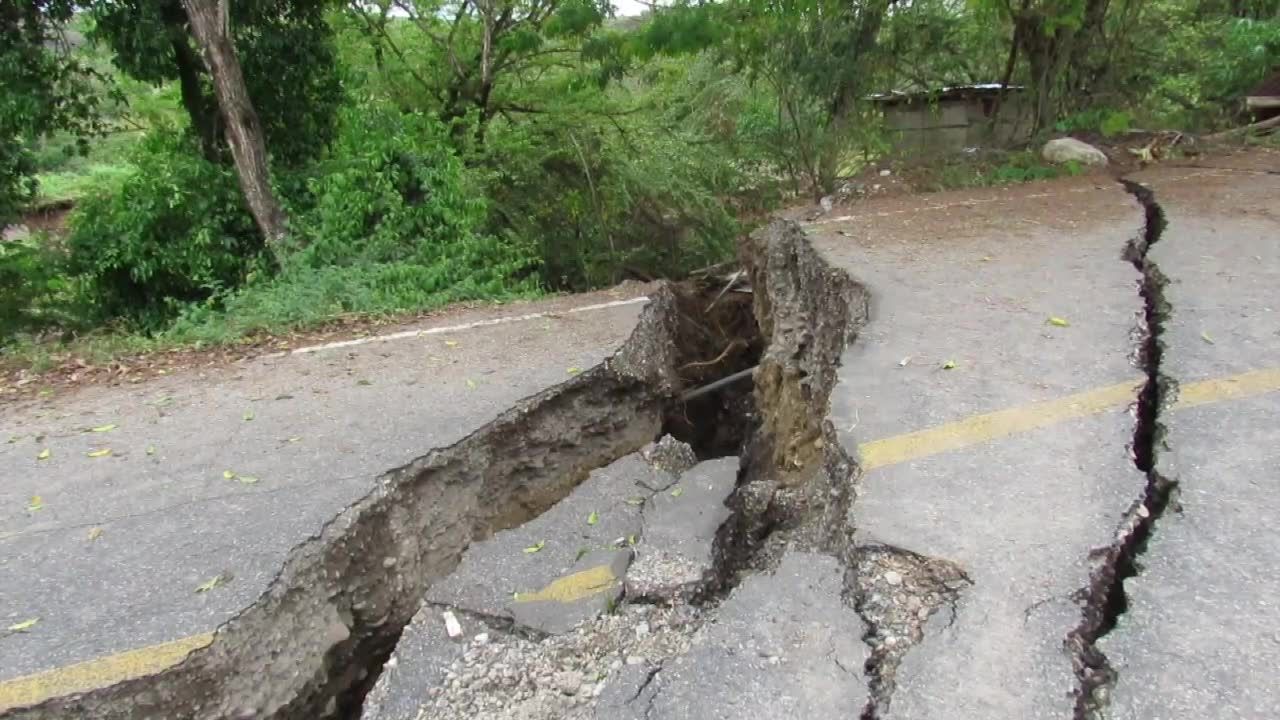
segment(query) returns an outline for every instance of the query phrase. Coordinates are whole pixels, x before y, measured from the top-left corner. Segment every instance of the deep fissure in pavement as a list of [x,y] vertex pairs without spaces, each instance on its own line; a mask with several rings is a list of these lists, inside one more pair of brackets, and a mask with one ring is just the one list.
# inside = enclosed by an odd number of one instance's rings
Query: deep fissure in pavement
[[1146,375],[1136,402],[1134,431],[1131,448],[1134,465],[1147,478],[1144,490],[1125,515],[1113,543],[1092,553],[1094,565],[1089,585],[1079,591],[1078,598],[1082,607],[1082,621],[1067,639],[1079,685],[1076,690],[1075,720],[1095,720],[1107,705],[1118,674],[1098,645],[1098,640],[1111,631],[1129,606],[1124,582],[1140,573],[1139,561],[1161,516],[1173,505],[1176,483],[1160,474],[1157,460],[1163,444],[1164,428],[1161,415],[1176,391],[1174,381],[1162,372],[1164,346],[1161,340],[1170,308],[1163,294],[1168,280],[1148,253],[1161,238],[1168,223],[1152,189],[1132,181],[1120,180],[1125,188],[1144,208],[1144,228],[1125,248],[1124,258],[1140,273],[1139,293],[1143,302],[1136,362]]
[[429,585],[453,571],[469,544],[532,519],[562,499],[593,470],[639,449],[659,435],[670,398],[678,393],[673,291],[664,286],[655,291],[624,346],[603,364],[522,401],[460,441],[379,476],[372,491],[324,525],[316,536],[293,549],[261,598],[219,628],[212,643],[166,671],[3,713],[4,718],[52,720],[56,718],[165,718],[309,720],[352,715]]
[[[305,720],[359,717],[366,696],[431,584],[453,573],[470,544],[531,521],[565,497],[591,473],[669,433],[691,445],[700,459],[740,455],[739,483],[727,502],[733,514],[716,540],[717,576],[697,603],[713,606],[749,575],[773,568],[784,549],[811,550],[855,563],[849,514],[856,463],[840,445],[826,414],[840,356],[867,318],[867,291],[821,259],[797,224],[779,220],[744,243],[741,254],[746,270],[735,282],[722,277],[661,286],[651,297],[628,341],[608,361],[560,385],[521,401],[461,441],[378,476],[375,488],[291,552],[261,598],[219,628],[212,643],[166,671],[0,714],[11,720],[164,718]],[[662,681],[660,668],[647,679],[656,694]],[[689,390],[716,386],[691,398]]]
[[752,289],[739,284],[740,273],[724,277],[715,276],[692,279],[674,285],[675,370],[682,389],[688,391],[714,387],[688,400],[674,399],[668,404],[662,431],[691,446],[700,460],[737,455],[753,429],[755,416],[753,386],[750,377],[716,387],[718,381],[755,367],[760,357],[764,344],[753,312]]

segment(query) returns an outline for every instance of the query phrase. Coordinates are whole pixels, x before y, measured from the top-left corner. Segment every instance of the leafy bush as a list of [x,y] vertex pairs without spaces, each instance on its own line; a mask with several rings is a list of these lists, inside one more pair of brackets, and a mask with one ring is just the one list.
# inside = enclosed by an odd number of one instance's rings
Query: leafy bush
[[69,283],[64,277],[62,257],[50,250],[39,236],[10,241],[0,241],[0,344],[6,343],[19,333],[36,330],[64,319],[65,304]]
[[348,108],[342,115],[340,133],[328,158],[310,170],[306,196],[295,200],[293,209],[295,248],[288,252],[277,276],[261,277],[238,292],[189,310],[171,332],[178,339],[215,340],[263,329],[277,329],[321,321],[345,313],[381,313],[419,310],[462,300],[510,298],[538,293],[537,264],[531,248],[478,232],[486,214],[486,203],[450,146],[447,131],[439,121],[420,114],[403,114],[387,107],[366,105]]
[[205,301],[239,285],[262,263],[262,243],[231,171],[203,160],[190,138],[172,129],[152,132],[137,148],[130,161],[136,169],[114,188],[84,198],[72,217],[67,244],[71,254],[70,271],[82,277],[86,294],[97,320],[126,319],[149,331],[162,327],[189,303]]
[[493,200],[493,231],[536,242],[546,284],[557,289],[582,290],[615,283],[627,278],[675,277],[688,270],[727,258],[737,226],[718,190],[727,195],[733,190],[727,165],[686,134],[631,128],[625,136],[566,118],[561,123],[491,129],[487,165],[491,170],[488,194]]
[[1157,40],[1151,49],[1151,58],[1135,72],[1134,85],[1140,90],[1143,115],[1158,124],[1193,128],[1236,123],[1242,95],[1280,66],[1280,17],[1264,20],[1224,17],[1198,18],[1193,7],[1170,12],[1162,19],[1164,28],[1153,35]]
[[1109,108],[1093,108],[1088,110],[1073,113],[1059,120],[1055,125],[1055,130],[1061,133],[1082,132],[1096,132],[1108,138],[1116,136],[1128,131],[1132,125],[1133,119],[1130,113]]

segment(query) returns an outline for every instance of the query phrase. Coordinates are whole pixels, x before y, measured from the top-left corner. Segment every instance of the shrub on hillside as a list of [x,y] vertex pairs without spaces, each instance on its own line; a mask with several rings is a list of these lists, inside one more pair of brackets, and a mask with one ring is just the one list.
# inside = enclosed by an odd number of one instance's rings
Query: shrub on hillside
[[71,271],[82,279],[87,301],[99,321],[123,318],[151,331],[160,328],[189,304],[205,301],[224,291],[240,286],[262,263],[263,242],[244,204],[233,172],[203,159],[190,138],[174,130],[153,131],[138,147],[130,160],[137,169],[112,189],[84,198],[72,217],[68,245]]
[[537,260],[531,248],[480,232],[487,211],[485,201],[451,147],[445,127],[432,117],[373,105],[349,107],[342,115],[340,133],[327,158],[311,169],[303,192],[293,203],[292,248],[285,254],[279,274],[264,278],[225,298],[224,308],[192,308],[173,331],[181,339],[212,340],[262,329],[277,329],[321,321],[343,313],[383,313],[418,310],[456,301],[526,296],[537,292]]

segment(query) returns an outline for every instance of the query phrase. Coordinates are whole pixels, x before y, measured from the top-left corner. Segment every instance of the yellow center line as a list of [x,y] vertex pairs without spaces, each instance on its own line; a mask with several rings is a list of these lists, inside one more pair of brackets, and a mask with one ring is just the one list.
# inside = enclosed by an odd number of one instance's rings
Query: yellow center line
[[208,632],[150,646],[127,651],[5,681],[0,684],[0,711],[15,707],[34,705],[48,699],[108,686],[126,680],[156,673],[177,664],[192,651],[207,646],[213,641],[214,633]]
[[1059,398],[971,417],[930,428],[865,443],[859,447],[864,471],[896,464],[1059,423],[1063,421],[1126,406],[1134,400],[1140,380],[1131,381]]
[[[865,443],[859,447],[863,470],[870,470],[918,459],[1053,425],[1065,421],[1123,408],[1133,403],[1140,379],[1045,401],[974,416],[937,426]],[[1193,382],[1179,386],[1173,409],[1178,410],[1216,402],[1245,398],[1280,390],[1280,368],[1252,371],[1225,377]]]
[[[1124,408],[1133,402],[1140,379],[1046,401],[975,416],[910,433],[865,443],[860,448],[864,470],[888,466],[982,443],[1078,418]],[[5,681],[0,681],[0,710],[39,703],[47,699],[83,692],[163,671],[182,661],[191,651],[209,645],[215,636],[210,632],[94,659]],[[1174,409],[1183,409],[1223,401],[1241,399],[1280,390],[1280,367],[1190,383],[1181,386]],[[519,602],[546,600],[569,602],[600,592],[616,580],[607,565],[582,571],[556,581],[534,593],[522,593],[515,599]]]

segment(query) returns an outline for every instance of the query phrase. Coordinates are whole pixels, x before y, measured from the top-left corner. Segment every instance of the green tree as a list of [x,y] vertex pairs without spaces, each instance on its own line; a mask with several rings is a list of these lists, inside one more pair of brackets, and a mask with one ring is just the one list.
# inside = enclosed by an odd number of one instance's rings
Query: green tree
[[71,56],[64,30],[78,6],[73,0],[0,0],[0,87],[5,88],[0,95],[0,227],[12,220],[36,191],[35,168],[29,148],[33,142],[62,131],[77,136],[80,152],[87,147],[88,138],[103,129],[99,111],[102,98],[93,88],[93,81],[99,79],[91,69]]
[[[238,0],[229,4],[230,39],[241,67],[248,95],[259,118],[273,163],[295,168],[313,160],[332,140],[336,131],[336,117],[344,96],[328,14],[335,0]],[[180,85],[182,104],[207,160],[229,163],[224,124],[206,63],[180,0],[88,0],[94,24],[91,36],[111,48],[116,66],[137,80],[158,84],[176,80]]]

